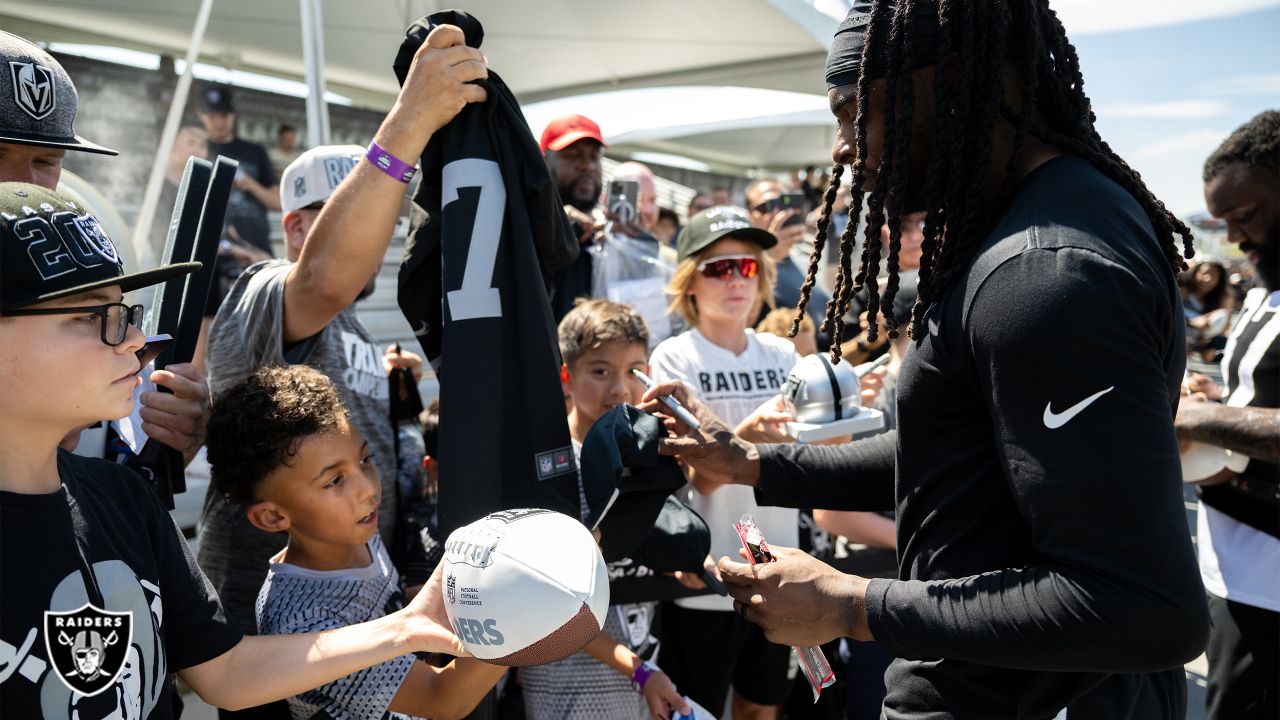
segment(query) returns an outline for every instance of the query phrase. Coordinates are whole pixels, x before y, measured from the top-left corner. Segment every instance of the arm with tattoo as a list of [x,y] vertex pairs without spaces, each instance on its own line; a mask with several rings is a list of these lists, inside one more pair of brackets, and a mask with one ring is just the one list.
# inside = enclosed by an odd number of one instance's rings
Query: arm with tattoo
[[1208,402],[1200,402],[1184,399],[1178,410],[1176,425],[1179,439],[1200,442],[1222,447],[1261,460],[1275,462],[1280,461],[1280,409],[1248,407],[1231,407]]

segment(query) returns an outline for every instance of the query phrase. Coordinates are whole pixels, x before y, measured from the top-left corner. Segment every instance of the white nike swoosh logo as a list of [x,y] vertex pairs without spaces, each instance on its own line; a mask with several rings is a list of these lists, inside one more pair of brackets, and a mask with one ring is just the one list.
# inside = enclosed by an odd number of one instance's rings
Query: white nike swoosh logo
[[1051,403],[1047,403],[1043,415],[1043,423],[1049,429],[1057,429],[1063,426],[1099,398],[1113,390],[1115,386],[1111,386],[1088,397],[1061,413],[1054,413],[1051,409]]

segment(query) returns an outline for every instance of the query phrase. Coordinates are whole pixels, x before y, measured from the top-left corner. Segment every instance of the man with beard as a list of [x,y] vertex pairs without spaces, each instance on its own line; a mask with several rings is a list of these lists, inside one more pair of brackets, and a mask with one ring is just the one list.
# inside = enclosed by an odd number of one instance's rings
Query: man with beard
[[1255,269],[1261,285],[1249,291],[1230,333],[1222,365],[1225,388],[1218,389],[1209,379],[1193,375],[1186,384],[1187,397],[1178,408],[1177,427],[1180,438],[1226,448],[1251,458],[1239,474],[1227,469],[1199,484],[1198,531],[1199,563],[1208,598],[1211,623],[1208,656],[1207,719],[1280,718],[1280,555],[1280,181],[1280,111],[1262,112],[1230,135],[1206,162],[1203,175],[1208,212],[1227,222],[1227,240],[1238,245]]
[[[307,363],[332,378],[352,416],[353,423],[367,441],[372,459],[388,490],[382,493],[377,522],[388,548],[393,548],[392,532],[397,516],[397,493],[389,491],[397,470],[393,430],[390,422],[387,373],[382,355],[369,332],[356,317],[355,302],[371,295],[375,278],[361,268],[379,267],[390,241],[390,235],[377,242],[331,234],[307,236],[329,197],[365,154],[365,148],[351,146],[321,146],[306,151],[285,169],[280,187],[287,260],[269,260],[250,266],[236,282],[216,315],[210,331],[208,359],[210,384],[214,398],[263,366]],[[263,532],[250,525],[242,508],[210,492],[203,509],[198,560],[224,602],[229,619],[248,635],[256,632],[254,605],[268,567],[268,559],[285,546],[285,535]],[[422,360],[411,353],[389,355],[386,361],[418,371]],[[404,558],[392,558],[400,566]]]
[[[596,232],[602,225],[593,215],[601,196],[603,185],[602,163],[605,146],[599,126],[585,116],[575,114],[554,118],[541,134],[540,145],[549,173],[563,202],[566,215],[573,224],[573,229],[584,249],[594,241]],[[555,293],[551,300],[553,314],[557,323],[571,310],[579,297],[590,297],[592,290],[592,255],[584,251],[556,280]]]
[[[838,335],[851,295],[866,288],[872,336],[899,293],[901,219],[927,209],[917,298],[909,322],[912,342],[900,368],[896,431],[838,446],[756,445],[742,441],[676,383],[652,388],[642,409],[661,411],[660,393],[689,399],[702,427],[665,443],[706,485],[731,482],[755,487],[759,504],[863,511],[896,510],[899,579],[848,576],[797,549],[771,547],[775,561],[751,566],[722,557],[718,566],[740,613],[761,625],[770,641],[805,647],[841,636],[876,641],[895,658],[887,673],[883,715],[889,720],[963,718],[1174,719],[1186,715],[1185,664],[1205,648],[1209,618],[1185,517],[1174,422],[1186,360],[1183,316],[1176,279],[1190,250],[1190,231],[1165,209],[1095,129],[1078,56],[1047,0],[999,0],[977,3],[924,0],[857,0],[833,39],[825,73],[831,110],[838,123],[831,180],[817,224],[816,253],[824,246],[835,194],[848,164],[854,190],[851,218],[866,218],[859,266],[852,223],[839,238],[840,270],[825,317]],[[885,290],[878,289],[883,225],[890,231]],[[894,312],[882,321],[891,338],[899,333]]]

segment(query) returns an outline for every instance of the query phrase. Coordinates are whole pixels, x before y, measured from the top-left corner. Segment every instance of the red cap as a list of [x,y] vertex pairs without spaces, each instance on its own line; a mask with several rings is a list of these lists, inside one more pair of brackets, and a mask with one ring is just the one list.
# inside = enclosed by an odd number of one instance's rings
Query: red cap
[[596,123],[582,115],[573,114],[555,118],[548,124],[541,137],[540,148],[543,152],[550,150],[559,151],[580,140],[586,138],[594,139],[604,145],[603,137],[599,127]]

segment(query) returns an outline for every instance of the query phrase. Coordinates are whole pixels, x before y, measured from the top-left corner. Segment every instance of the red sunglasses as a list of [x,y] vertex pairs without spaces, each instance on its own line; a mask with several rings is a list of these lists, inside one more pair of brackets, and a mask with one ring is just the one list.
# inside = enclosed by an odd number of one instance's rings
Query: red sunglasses
[[757,259],[751,256],[745,255],[741,256],[721,256],[710,258],[702,262],[697,266],[697,270],[705,277],[720,280],[727,280],[735,270],[745,279],[755,278],[758,273],[759,265]]

